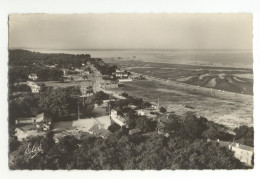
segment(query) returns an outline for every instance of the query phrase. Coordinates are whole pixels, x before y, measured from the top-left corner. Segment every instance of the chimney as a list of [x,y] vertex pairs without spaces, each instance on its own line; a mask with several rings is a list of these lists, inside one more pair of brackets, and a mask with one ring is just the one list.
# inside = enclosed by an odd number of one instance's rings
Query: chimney
[[217,143],[218,142],[221,140],[217,139]]

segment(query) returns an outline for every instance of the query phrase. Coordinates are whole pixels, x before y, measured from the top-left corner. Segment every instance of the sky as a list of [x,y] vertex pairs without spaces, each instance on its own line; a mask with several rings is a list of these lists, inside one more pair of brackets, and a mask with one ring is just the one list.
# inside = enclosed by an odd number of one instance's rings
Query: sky
[[243,13],[239,14],[69,14],[65,15],[49,14],[13,14],[9,16],[9,48],[28,48],[51,49],[144,49],[252,49],[253,43],[252,35],[253,27],[253,16],[250,14]]

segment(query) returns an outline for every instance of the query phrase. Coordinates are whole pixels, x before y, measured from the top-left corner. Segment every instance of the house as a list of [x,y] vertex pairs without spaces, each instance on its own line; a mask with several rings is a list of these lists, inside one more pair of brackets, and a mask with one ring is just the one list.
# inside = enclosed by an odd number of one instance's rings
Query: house
[[34,73],[30,73],[32,74],[29,74],[28,78],[34,81],[38,79],[38,76]]
[[131,105],[133,104],[127,106],[130,107],[132,109],[136,109],[138,107],[135,105]]
[[32,85],[34,86],[31,86],[31,89],[32,93],[39,93],[40,89],[41,89],[40,86],[36,85]]
[[113,76],[107,75],[102,75],[102,78],[105,79],[113,79]]
[[83,71],[85,70],[77,68],[74,70],[80,74],[83,74]]
[[230,150],[234,151],[234,156],[242,162],[250,166],[252,166],[252,158],[254,154],[254,148],[252,147],[233,142],[233,143],[230,144],[229,147]]
[[65,76],[69,75],[68,74],[68,71],[70,70],[66,69],[62,69],[64,77]]
[[96,124],[95,124],[89,129],[89,133],[99,136],[103,138],[105,138],[111,133],[109,131]]
[[158,109],[158,105],[156,105],[152,104],[150,108],[153,110],[154,110]]
[[173,120],[169,119],[169,115],[167,114],[165,115],[163,115],[158,118],[158,125],[157,130],[158,134],[164,134],[166,132],[165,129],[167,125],[168,124],[172,122],[172,121]]
[[126,124],[126,119],[120,116],[116,110],[111,110],[111,112],[110,116],[112,120],[120,126],[121,126],[121,127],[126,125],[125,122]]
[[27,81],[27,85],[31,87],[31,86],[36,85],[38,85],[36,83],[31,81]]
[[[215,140],[218,142],[219,146],[228,148],[230,150],[234,152],[234,156],[242,162],[249,166],[252,166],[252,160],[254,153],[254,148],[249,146],[248,146],[233,142],[221,141],[219,139]],[[211,141],[209,138],[207,141]]]
[[130,78],[125,78],[121,79],[118,79],[118,82],[131,82],[133,80]]
[[45,113],[41,113],[39,114],[35,117],[35,121],[36,123],[43,122],[43,121],[50,124],[52,123],[52,118]]
[[25,117],[21,118],[17,118],[15,119],[15,123],[16,125],[23,124],[34,124],[35,122],[35,118],[33,117]]
[[36,84],[36,83],[31,81],[27,81],[27,85],[31,88],[32,93],[39,93],[39,92],[41,88],[41,87]]
[[133,129],[129,131],[129,134],[132,135],[137,134],[143,132],[138,128],[134,129]]
[[139,116],[145,116],[145,112],[141,109],[142,110],[137,110],[138,117]]
[[15,124],[34,124],[44,122],[51,124],[52,122],[51,118],[44,113],[41,113],[34,117],[30,117],[18,118],[15,120]]
[[117,69],[116,72],[113,73],[113,76],[114,74],[116,78],[128,78],[129,76],[128,72],[126,71],[122,71]]
[[118,88],[118,83],[113,81],[103,80],[105,81],[100,83],[100,87],[103,89],[109,89]]
[[34,122],[35,120],[37,130],[46,131],[50,129],[51,127],[52,122],[52,118],[44,113],[40,113],[42,114],[39,114],[36,116]]

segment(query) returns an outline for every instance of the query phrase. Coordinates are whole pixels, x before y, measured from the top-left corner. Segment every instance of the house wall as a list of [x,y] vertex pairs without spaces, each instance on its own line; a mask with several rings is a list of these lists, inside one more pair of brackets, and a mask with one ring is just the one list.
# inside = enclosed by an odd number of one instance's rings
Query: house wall
[[122,82],[129,82],[133,80],[130,78],[128,79],[120,79],[117,81]]
[[234,151],[234,156],[242,162],[243,162],[250,166],[252,165],[252,160],[253,152],[251,151],[246,150],[236,147],[232,146],[231,150]]
[[111,113],[111,119],[116,123],[121,126],[121,127],[125,125],[122,121],[118,119],[120,117],[117,115],[117,111],[112,110]]

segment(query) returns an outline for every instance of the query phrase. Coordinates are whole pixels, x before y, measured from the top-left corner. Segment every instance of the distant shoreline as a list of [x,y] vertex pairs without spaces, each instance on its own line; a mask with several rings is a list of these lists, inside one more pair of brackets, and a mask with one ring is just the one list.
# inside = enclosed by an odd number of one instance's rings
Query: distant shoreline
[[132,61],[130,60],[154,63],[179,64],[185,65],[217,67],[247,68],[252,69],[253,67],[253,52],[249,49],[241,49],[243,50],[235,49],[223,49],[225,50],[217,49],[199,49],[149,49],[74,49],[55,49],[23,48],[19,48],[33,52],[46,53],[69,54],[76,54],[74,55],[82,54],[90,54],[94,58],[101,58],[105,60],[126,61]]

